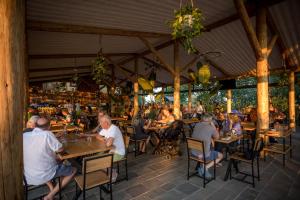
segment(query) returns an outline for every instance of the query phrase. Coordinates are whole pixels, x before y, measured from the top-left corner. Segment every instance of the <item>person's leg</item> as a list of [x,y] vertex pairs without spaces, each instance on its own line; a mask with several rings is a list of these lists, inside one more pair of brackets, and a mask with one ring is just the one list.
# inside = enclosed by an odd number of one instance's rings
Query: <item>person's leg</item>
[[[77,169],[73,167],[71,167],[72,171],[71,169],[71,174],[68,172],[67,171],[67,169],[63,170],[64,171],[69,174],[70,175],[65,176],[61,175],[63,176],[58,176],[59,174],[59,172],[56,173],[58,174],[54,177],[61,177],[61,188],[65,187],[73,178],[75,175],[77,171]],[[52,191],[46,196],[45,195],[44,200],[52,200],[56,194],[59,190],[59,184],[56,184],[56,185]]]
[[[211,151],[211,155],[210,155],[209,159],[212,160],[216,159],[216,164],[220,162],[223,157],[222,153],[215,151]],[[207,170],[214,165],[214,162],[210,162],[207,166],[206,164],[206,168]]]
[[50,193],[54,188],[54,187],[51,181],[49,181],[45,184],[49,187]]

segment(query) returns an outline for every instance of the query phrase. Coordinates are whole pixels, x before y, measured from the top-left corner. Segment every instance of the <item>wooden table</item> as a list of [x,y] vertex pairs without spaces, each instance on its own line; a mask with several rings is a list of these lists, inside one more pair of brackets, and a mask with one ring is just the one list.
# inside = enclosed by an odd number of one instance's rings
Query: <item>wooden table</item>
[[126,121],[127,119],[126,118],[118,117],[114,117],[110,119],[112,120],[110,121]]
[[[51,126],[51,129],[50,129],[53,133],[57,133],[65,131],[64,130],[64,126]],[[75,126],[66,126],[67,133],[68,132],[79,130],[82,131],[82,128]]]
[[227,154],[229,151],[229,144],[230,144],[239,140],[243,138],[243,136],[241,135],[235,135],[233,136],[221,137],[218,139],[214,139],[214,142],[219,143],[225,144],[226,146],[226,150],[224,160],[228,161],[227,160]]
[[[283,166],[285,166],[285,156],[289,151],[290,153],[290,157],[292,157],[292,135],[293,131],[290,129],[286,130],[278,131],[274,130],[266,131],[264,135],[265,141],[266,141],[267,141],[268,137],[274,137],[280,139],[282,139],[282,144],[274,144],[270,145],[270,144],[265,145],[264,150],[263,148],[264,154],[264,160],[266,157],[266,152],[270,152],[280,154],[282,154],[283,158]],[[289,138],[289,145],[286,145],[286,139]]]
[[[154,148],[153,153],[154,155],[159,150],[161,143],[161,139],[160,141],[161,136],[160,135],[164,132],[160,130],[164,130],[170,126],[168,125],[165,125],[161,126],[153,126],[149,127],[146,129],[144,130],[149,131],[151,137],[153,137],[153,134],[150,133],[154,133],[155,138],[157,141],[157,142]],[[151,143],[153,144],[152,141]]]
[[94,137],[90,137],[91,139],[89,142],[87,137],[80,137],[79,135],[71,134],[69,135],[63,137],[65,138],[60,138],[60,140],[63,144],[64,152],[58,154],[59,158],[63,160],[82,156],[85,156],[96,153],[105,152],[109,151],[112,147],[106,147],[106,146],[105,142],[100,141]]

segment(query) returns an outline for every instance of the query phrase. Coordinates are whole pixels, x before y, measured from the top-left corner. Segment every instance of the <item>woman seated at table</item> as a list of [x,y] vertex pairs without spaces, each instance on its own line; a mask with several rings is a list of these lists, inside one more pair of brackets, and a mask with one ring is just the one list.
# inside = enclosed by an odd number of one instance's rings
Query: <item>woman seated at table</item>
[[162,119],[156,122],[159,122],[157,123],[168,124],[168,125],[173,124],[171,123],[175,121],[175,118],[167,108],[165,108],[162,110],[163,116],[162,114]]
[[240,120],[238,116],[238,115],[235,114],[231,116],[231,125],[232,123],[231,131],[235,133],[237,135],[243,134],[242,133],[242,132]]
[[133,135],[133,139],[138,140],[148,139],[147,140],[146,142],[140,142],[139,146],[139,150],[143,153],[145,152],[146,145],[147,145],[150,139],[150,135],[146,134],[144,130],[144,127],[145,123],[141,116],[143,114],[140,112],[138,112],[136,116],[132,120],[132,125],[134,126],[135,130],[135,134]]

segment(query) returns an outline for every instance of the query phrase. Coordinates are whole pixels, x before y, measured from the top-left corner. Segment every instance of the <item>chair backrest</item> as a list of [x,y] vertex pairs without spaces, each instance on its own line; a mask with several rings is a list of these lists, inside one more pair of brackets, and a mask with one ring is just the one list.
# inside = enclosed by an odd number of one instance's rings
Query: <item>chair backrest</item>
[[106,154],[98,156],[94,156],[88,157],[83,159],[83,174],[89,173],[97,171],[104,169],[111,168],[113,163],[113,154]]
[[241,122],[242,129],[243,128],[256,128],[256,126],[254,122]]
[[135,133],[135,129],[134,126],[127,126],[126,129],[126,133],[131,136],[132,135],[136,134]]
[[260,137],[256,139],[255,142],[253,150],[255,153],[259,153],[263,148],[264,146],[263,139]]
[[205,158],[204,143],[203,141],[193,138],[189,137],[185,138],[187,139],[187,143],[188,155],[190,152],[190,150],[195,150],[199,151],[203,153],[203,158]]

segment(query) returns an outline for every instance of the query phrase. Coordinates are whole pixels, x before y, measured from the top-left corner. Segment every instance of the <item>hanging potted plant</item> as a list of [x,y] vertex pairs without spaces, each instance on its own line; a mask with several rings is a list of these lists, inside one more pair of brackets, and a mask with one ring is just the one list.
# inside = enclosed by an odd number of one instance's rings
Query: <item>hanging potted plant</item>
[[92,72],[93,80],[95,80],[97,84],[101,84],[101,80],[103,79],[106,72],[106,68],[107,64],[106,59],[100,54],[98,54],[97,58],[93,61],[92,68]]
[[191,0],[191,4],[188,4],[184,6],[180,6],[180,10],[175,10],[174,15],[175,13],[175,19],[169,23],[172,29],[173,29],[172,33],[173,39],[182,39],[183,47],[187,50],[189,54],[197,52],[197,49],[193,46],[192,42],[193,38],[200,36],[204,29],[204,27],[202,23],[202,19],[203,19],[202,13],[199,8],[194,8],[193,3],[193,1]]

